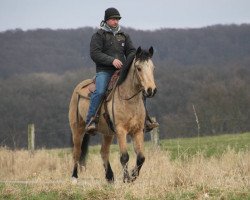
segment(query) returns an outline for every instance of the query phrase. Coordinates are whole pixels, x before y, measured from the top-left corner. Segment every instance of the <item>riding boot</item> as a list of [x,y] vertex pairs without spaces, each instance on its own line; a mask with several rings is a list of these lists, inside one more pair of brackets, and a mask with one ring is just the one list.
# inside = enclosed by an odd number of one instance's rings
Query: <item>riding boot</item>
[[145,132],[149,132],[153,130],[155,128],[159,126],[159,123],[158,122],[151,119],[147,113],[145,124]]
[[95,118],[93,117],[92,117],[87,125],[85,129],[86,133],[90,134],[94,134],[95,132],[96,130],[97,132],[97,123]]
[[91,119],[89,120],[88,121],[89,117],[87,117],[87,121],[86,119],[87,124],[85,128],[85,132],[88,134],[95,135],[98,128],[99,117],[101,109],[102,104],[104,100],[104,98],[103,96],[97,108],[94,116],[89,118]]

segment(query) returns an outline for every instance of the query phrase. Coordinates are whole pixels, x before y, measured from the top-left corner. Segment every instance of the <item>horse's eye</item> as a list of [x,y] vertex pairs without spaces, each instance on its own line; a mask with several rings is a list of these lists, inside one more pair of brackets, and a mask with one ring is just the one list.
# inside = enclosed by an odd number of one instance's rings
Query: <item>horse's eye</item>
[[141,69],[139,66],[137,69],[140,73]]

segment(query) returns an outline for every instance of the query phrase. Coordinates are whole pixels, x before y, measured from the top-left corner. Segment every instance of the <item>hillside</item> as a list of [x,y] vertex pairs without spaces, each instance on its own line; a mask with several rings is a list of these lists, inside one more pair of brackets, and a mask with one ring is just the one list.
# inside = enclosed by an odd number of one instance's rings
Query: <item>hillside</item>
[[[141,45],[144,49],[153,46],[156,51],[153,58],[156,68],[155,73],[158,90],[157,96],[147,102],[151,115],[156,116],[161,125],[160,130],[161,138],[185,137],[196,136],[198,131],[200,135],[214,135],[224,133],[244,132],[250,130],[250,24],[223,26],[219,25],[197,29],[164,29],[153,31],[143,31],[124,28],[130,35],[136,47]],[[71,146],[71,139],[67,116],[69,102],[73,89],[78,82],[94,75],[94,65],[89,56],[89,44],[91,36],[96,30],[89,27],[79,29],[59,30],[42,29],[25,31],[17,29],[0,33],[0,124],[0,145],[23,147],[27,146],[27,124],[33,122],[36,126],[37,147]],[[194,112],[194,107],[198,117],[199,130],[197,128],[197,124]],[[95,144],[99,137],[91,138]],[[146,139],[150,136],[146,135]]]
[[[164,64],[191,66],[196,65],[221,65],[234,62],[240,62],[245,64],[249,63],[250,41],[249,37],[250,33],[250,25],[239,25],[223,26],[219,25],[197,29],[164,29],[153,31],[145,31],[123,28],[125,32],[130,34],[135,46],[142,46],[146,48],[152,46],[156,49],[156,53],[154,57],[155,61]],[[0,34],[0,63],[1,77],[10,76],[14,74],[24,74],[36,72],[47,72],[64,73],[65,71],[78,69],[93,66],[92,62],[89,55],[89,44],[91,36],[97,30],[89,27],[75,29],[57,30],[43,29],[24,31],[19,29],[2,32]]]

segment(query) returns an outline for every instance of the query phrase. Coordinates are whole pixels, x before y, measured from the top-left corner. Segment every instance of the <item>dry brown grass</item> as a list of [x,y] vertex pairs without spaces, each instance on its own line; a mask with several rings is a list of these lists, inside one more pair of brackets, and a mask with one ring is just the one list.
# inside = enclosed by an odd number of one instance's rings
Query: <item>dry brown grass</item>
[[[146,152],[146,161],[141,171],[140,176],[133,184],[124,184],[122,181],[122,168],[119,160],[119,156],[118,152],[111,154],[111,162],[115,175],[116,182],[111,186],[106,183],[101,159],[99,154],[91,154],[88,159],[87,168],[80,173],[78,185],[74,186],[71,185],[72,158],[68,150],[37,150],[32,157],[27,150],[12,151],[5,148],[0,148],[0,177],[1,181],[33,181],[25,185],[29,187],[26,195],[30,193],[35,193],[55,191],[62,195],[70,196],[75,193],[83,195],[87,199],[137,199],[158,199],[167,198],[169,194],[173,194],[176,199],[179,194],[180,200],[185,192],[188,198],[182,199],[207,199],[215,195],[223,197],[223,192],[242,193],[246,192],[249,196],[250,180],[250,155],[249,151],[241,152],[236,153],[233,149],[228,149],[222,156],[218,157],[205,158],[202,154],[194,156],[186,160],[177,160],[171,161],[168,152],[157,149],[148,149]],[[19,195],[21,188],[12,183],[5,183],[0,192],[4,195]],[[135,156],[130,154],[130,163],[129,167],[132,168],[135,161]]]

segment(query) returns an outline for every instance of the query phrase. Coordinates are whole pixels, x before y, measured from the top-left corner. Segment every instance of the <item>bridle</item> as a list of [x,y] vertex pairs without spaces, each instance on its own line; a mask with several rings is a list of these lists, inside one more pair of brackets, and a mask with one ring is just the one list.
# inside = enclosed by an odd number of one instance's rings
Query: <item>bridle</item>
[[134,67],[135,67],[133,75],[133,81],[135,78],[135,74],[140,84],[139,88],[137,92],[129,97],[122,97],[122,95],[120,93],[120,87],[118,86],[117,85],[118,89],[118,94],[121,100],[130,100],[132,99],[143,91],[143,87],[141,83],[142,82],[142,78],[140,76],[138,72],[138,70],[136,66],[136,62],[139,60],[135,58],[135,61],[133,63]]

